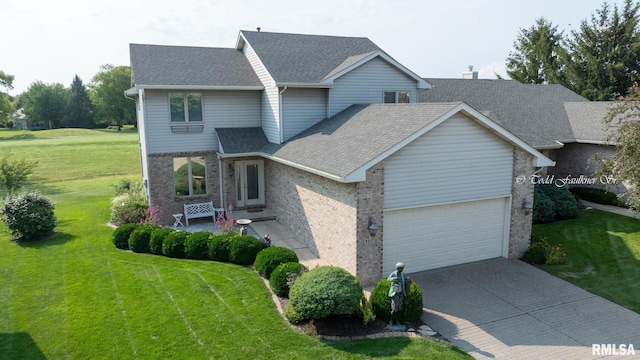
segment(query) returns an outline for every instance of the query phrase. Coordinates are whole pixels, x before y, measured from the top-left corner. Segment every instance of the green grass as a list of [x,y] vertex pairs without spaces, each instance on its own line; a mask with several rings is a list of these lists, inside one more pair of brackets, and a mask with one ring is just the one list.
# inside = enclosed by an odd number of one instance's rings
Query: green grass
[[0,223],[0,358],[17,359],[370,359],[413,359],[417,358],[470,359],[468,355],[456,348],[422,339],[397,338],[348,342],[328,342],[296,332],[280,316],[262,279],[250,268],[209,261],[181,260],[117,250],[111,243],[112,230],[106,224],[110,214],[109,205],[113,192],[112,185],[124,177],[139,178],[138,146],[136,133],[66,129],[62,131],[42,131],[21,135],[19,131],[0,131],[0,152],[12,150],[17,157],[29,157],[41,161],[28,187],[39,189],[56,201],[57,233],[44,241],[22,244],[12,242],[4,224]]
[[640,220],[597,210],[584,210],[577,219],[568,220],[542,225],[534,225],[533,232],[534,236],[546,238],[552,246],[561,243],[567,254],[567,262],[561,265],[543,266],[544,270],[576,285],[619,304],[636,312],[640,313]]

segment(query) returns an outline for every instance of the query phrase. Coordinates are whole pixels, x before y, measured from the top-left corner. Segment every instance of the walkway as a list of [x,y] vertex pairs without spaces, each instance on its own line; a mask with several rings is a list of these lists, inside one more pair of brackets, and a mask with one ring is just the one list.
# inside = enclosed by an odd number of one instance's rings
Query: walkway
[[609,205],[605,205],[591,202],[583,200],[580,202],[587,208],[591,208],[604,211],[615,213],[621,215],[635,218],[640,219],[640,214],[635,213],[628,209],[620,207]]
[[634,312],[582,289],[521,261],[499,258],[491,260],[410,274],[411,278],[423,289],[423,299],[426,310],[422,320],[446,338],[478,359],[580,359],[603,358],[592,354],[592,344],[615,344],[618,350],[622,344],[627,348],[632,344],[637,355],[626,358],[640,358],[640,315]]

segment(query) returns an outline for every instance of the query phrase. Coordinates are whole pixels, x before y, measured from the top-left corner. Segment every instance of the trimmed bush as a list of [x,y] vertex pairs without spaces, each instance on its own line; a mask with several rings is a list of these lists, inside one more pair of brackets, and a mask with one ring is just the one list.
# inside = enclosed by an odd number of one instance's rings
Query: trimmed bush
[[537,186],[536,186],[534,190],[533,218],[533,223],[539,224],[544,223],[548,223],[552,222],[555,216],[555,205],[551,199]]
[[269,279],[273,271],[278,265],[289,262],[298,262],[298,256],[293,250],[283,247],[275,246],[271,246],[259,252],[256,257],[254,264],[254,268],[260,275],[266,279]]
[[360,305],[360,301],[363,295],[363,290],[358,279],[345,270],[341,268],[333,266],[320,266],[306,273],[296,280],[289,293],[290,303],[297,314],[304,319],[320,319],[331,315],[352,314],[356,313]]
[[229,262],[229,254],[230,236],[226,235],[214,235],[209,239],[208,250],[208,258],[211,260],[221,262]]
[[554,185],[538,185],[540,188],[553,202],[555,206],[555,219],[557,220],[568,219],[577,217],[578,211],[578,202],[568,189],[564,187],[558,187]]
[[263,248],[262,242],[251,236],[246,235],[242,236],[235,236],[230,238],[229,243],[229,262],[240,265],[250,265],[254,263],[257,255]]
[[546,250],[541,244],[536,242],[532,242],[528,249],[524,252],[523,261],[524,261],[530,264],[539,265],[546,263]]
[[162,254],[168,257],[175,258],[185,258],[185,243],[187,238],[190,234],[184,231],[174,231],[166,236],[162,244]]
[[584,200],[606,205],[610,205],[623,207],[626,206],[625,202],[619,199],[615,193],[600,188],[582,187],[573,187],[568,190],[579,198]]
[[157,226],[148,224],[149,225],[142,225],[136,228],[131,234],[128,240],[128,244],[129,248],[134,252],[141,253],[146,253],[150,252],[149,246],[151,234],[158,228]]
[[203,231],[194,233],[188,236],[185,243],[185,253],[187,258],[194,259],[209,259],[209,253],[208,249],[210,236],[214,235],[210,232]]
[[290,323],[294,324],[298,324],[302,323],[306,319],[296,312],[290,302],[288,302],[284,307],[284,314]]
[[[402,324],[409,324],[414,322],[421,317],[423,310],[422,292],[418,285],[413,281],[411,281],[407,295],[403,300],[403,305],[399,313],[396,314],[394,319]],[[376,318],[386,321],[391,320],[391,299],[388,295],[391,284],[387,279],[381,279],[373,289],[369,300]]]
[[287,262],[279,265],[272,271],[269,280],[270,287],[275,294],[280,297],[288,297],[290,288],[300,276],[309,270],[303,265],[297,262]]
[[170,234],[177,231],[173,229],[166,227],[160,227],[153,231],[150,237],[149,247],[150,249],[150,253],[158,255],[163,255],[162,248],[163,243],[166,237]]
[[0,213],[3,221],[7,226],[14,238],[27,241],[39,239],[50,234],[56,225],[56,218],[54,212],[55,205],[52,201],[37,191],[23,192],[16,195],[10,195],[0,203]]
[[124,224],[115,229],[113,233],[112,240],[113,244],[119,249],[128,250],[129,248],[129,241],[130,235],[141,225],[134,223],[130,223],[128,224]]

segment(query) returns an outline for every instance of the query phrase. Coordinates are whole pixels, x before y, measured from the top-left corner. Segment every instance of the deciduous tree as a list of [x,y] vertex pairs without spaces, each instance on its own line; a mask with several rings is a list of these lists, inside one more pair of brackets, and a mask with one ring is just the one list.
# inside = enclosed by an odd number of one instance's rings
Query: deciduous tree
[[22,98],[25,112],[29,117],[29,121],[43,122],[53,128],[59,128],[65,113],[68,95],[68,90],[63,85],[58,83],[54,84],[46,84],[40,81],[36,81],[30,85],[29,89],[23,94]]
[[119,125],[130,123],[135,123],[135,102],[124,97],[124,91],[131,87],[131,74],[129,66],[115,66],[107,64],[102,66],[100,72],[93,77],[89,86],[89,95],[94,106],[96,120],[101,123],[105,124],[115,123]]

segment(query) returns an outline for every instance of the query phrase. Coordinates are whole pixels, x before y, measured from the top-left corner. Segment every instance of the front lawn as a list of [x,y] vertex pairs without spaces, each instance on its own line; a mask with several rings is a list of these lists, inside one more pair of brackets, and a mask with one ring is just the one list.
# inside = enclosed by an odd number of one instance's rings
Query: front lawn
[[113,192],[111,186],[122,178],[139,179],[138,137],[131,133],[101,132],[62,132],[12,133],[0,131],[0,152],[11,149],[17,158],[25,157],[41,161],[28,187],[40,190],[56,202],[57,234],[41,242],[17,244],[12,242],[4,224],[0,222],[0,358],[5,359],[368,359],[423,358],[470,359],[468,355],[456,348],[424,339],[397,338],[348,342],[328,342],[296,332],[280,316],[262,279],[250,268],[210,261],[181,260],[117,250],[111,242],[112,229],[106,225],[109,218],[109,205]]
[[562,244],[567,254],[567,263],[560,265],[546,265],[541,267],[546,271],[578,286],[619,304],[636,312],[640,313],[640,220],[607,212],[596,210],[584,210],[577,219],[561,221],[549,224],[533,225],[533,235],[537,237],[545,237],[551,245]]

